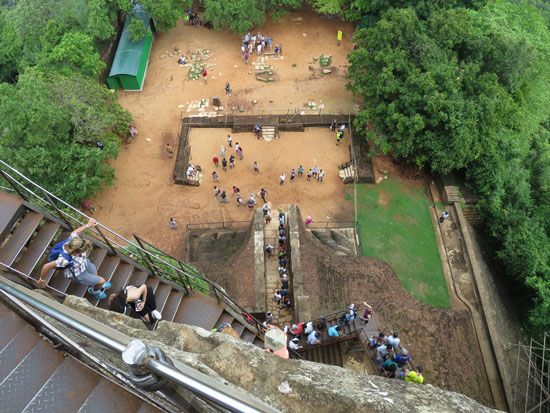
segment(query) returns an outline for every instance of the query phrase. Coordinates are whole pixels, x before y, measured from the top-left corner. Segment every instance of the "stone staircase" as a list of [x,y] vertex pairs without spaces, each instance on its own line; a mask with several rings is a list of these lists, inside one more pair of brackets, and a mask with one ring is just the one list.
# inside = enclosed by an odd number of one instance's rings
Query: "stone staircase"
[[80,413],[103,412],[148,413],[161,412],[157,408],[139,398],[130,392],[100,375],[71,356],[54,348],[52,344],[37,332],[34,327],[20,317],[8,306],[0,303],[0,397],[1,403],[0,412],[76,412]]
[[[110,291],[115,292],[128,285],[140,285],[144,283],[152,288],[156,296],[157,308],[163,315],[163,320],[198,326],[209,330],[228,322],[238,333],[243,340],[263,347],[263,340],[256,332],[255,326],[245,321],[236,305],[229,306],[226,300],[219,298],[220,291],[210,295],[204,295],[188,286],[183,286],[153,274],[150,270],[120,251],[114,251],[107,245],[91,235],[82,233],[82,237],[90,240],[94,247],[88,257],[98,270],[98,274],[109,280],[112,284]],[[71,231],[67,223],[25,201],[20,197],[0,191],[0,266],[32,285],[39,278],[41,266],[46,262],[49,249],[56,242],[67,238]],[[87,298],[93,305],[107,309],[108,303],[107,299],[99,301],[89,295],[85,286],[64,277],[62,271],[50,270],[46,277],[47,289],[61,299],[67,294]],[[213,287],[202,280],[207,292]]]
[[278,259],[277,255],[278,237],[278,225],[279,227],[278,214],[276,211],[270,211],[272,218],[271,222],[267,225],[264,226],[264,251],[266,246],[269,244],[273,245],[276,249],[272,256],[272,257],[265,256],[264,265],[265,263],[265,274],[264,272],[266,291],[266,311],[270,311],[274,316],[274,323],[282,328],[286,324],[290,323],[292,317],[290,312],[284,309],[274,301],[274,295],[281,287],[280,277],[278,270]]
[[352,165],[351,164],[347,164],[339,170],[339,175],[343,180],[344,184],[347,184],[352,182],[355,180],[356,172]]
[[184,181],[185,186],[186,185],[195,186],[199,186],[203,176],[202,172],[199,167],[191,177],[186,177]]
[[483,223],[475,206],[468,204],[467,204],[462,207],[462,212],[465,218],[471,226],[475,229],[481,229],[483,225]]
[[263,140],[268,141],[268,142],[273,140],[274,139],[278,139],[278,135],[277,128],[274,126],[262,126],[261,136]]

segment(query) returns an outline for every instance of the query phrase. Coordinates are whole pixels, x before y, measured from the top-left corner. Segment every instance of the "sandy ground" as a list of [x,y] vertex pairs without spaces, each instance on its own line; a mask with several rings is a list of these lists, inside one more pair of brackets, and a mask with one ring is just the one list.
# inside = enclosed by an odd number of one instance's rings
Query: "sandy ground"
[[[352,29],[350,25],[324,19],[309,13],[291,13],[278,22],[268,22],[257,30],[273,37],[275,43],[282,43],[284,60],[270,59],[267,63],[275,65],[276,81],[272,83],[259,82],[248,72],[254,69],[245,64],[240,55],[240,35],[188,26],[180,22],[170,32],[158,35],[154,42],[144,88],[141,92],[118,92],[120,104],[131,112],[140,135],[131,145],[123,145],[119,158],[113,162],[117,178],[115,184],[101,192],[95,200],[97,208],[96,219],[126,236],[141,235],[172,254],[182,256],[186,223],[251,219],[247,210],[237,210],[236,205],[219,205],[212,196],[211,159],[221,144],[225,144],[225,130],[193,130],[191,137],[193,162],[202,164],[205,169],[204,185],[199,188],[184,187],[172,184],[173,158],[168,158],[163,151],[165,142],[171,142],[176,149],[180,118],[198,113],[187,111],[189,102],[220,96],[227,109],[235,105],[243,105],[246,110],[273,110],[286,113],[290,109],[301,108],[309,100],[325,106],[324,112],[353,111],[356,107],[352,95],[345,89],[346,57],[352,47],[350,40]],[[300,204],[303,213],[312,215],[316,221],[351,219],[350,202],[343,199],[344,184],[337,177],[336,165],[348,160],[347,141],[336,147],[333,135],[318,128],[304,133],[282,134],[280,141],[258,142],[252,136],[234,137],[237,142],[240,138],[245,152],[245,161],[238,163],[233,180],[223,176],[220,185],[229,191],[234,184],[241,187],[243,193],[256,192],[265,184],[272,205],[293,202]],[[209,65],[214,65],[206,83],[201,80],[187,80],[188,67],[181,67],[176,62],[178,55],[168,56],[178,48],[183,53],[199,49],[210,49]],[[312,167],[316,160],[328,171],[323,185],[298,183],[291,189],[288,177],[291,168],[303,163],[305,167]],[[331,54],[333,74],[325,76],[309,69],[309,63],[321,54]],[[257,158],[262,173],[255,178],[252,173],[252,158]],[[278,175],[284,171],[287,175],[287,182],[283,188],[278,188]],[[172,232],[167,225],[170,216],[176,217],[179,227]],[[233,92],[231,97],[224,96],[225,81],[230,81]],[[344,39],[340,47],[336,40],[337,30],[344,30]],[[259,101],[254,107],[251,103],[252,99]]]

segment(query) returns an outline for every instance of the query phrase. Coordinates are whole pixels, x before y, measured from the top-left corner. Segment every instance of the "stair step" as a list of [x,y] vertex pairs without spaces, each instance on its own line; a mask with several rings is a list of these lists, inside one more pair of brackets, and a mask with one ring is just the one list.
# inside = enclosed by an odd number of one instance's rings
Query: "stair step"
[[247,342],[252,343],[256,337],[256,336],[254,333],[247,329],[245,329],[241,335],[241,339]]
[[[111,294],[116,294],[126,285],[134,270],[134,266],[125,262],[121,262],[121,263],[117,268],[111,280],[112,284],[111,289],[106,293]],[[98,303],[98,307],[107,309],[108,305],[108,299],[104,299],[106,300],[102,300]]]
[[24,210],[23,205],[23,201],[21,197],[0,191],[0,245],[9,233]]
[[[36,345],[40,340],[40,336],[35,332],[33,327],[25,324],[22,319],[23,325],[16,326],[20,329],[16,335],[13,335],[13,331],[9,332],[9,336],[13,336],[0,351],[0,382],[6,378],[10,373],[28,354]],[[8,332],[3,330],[2,335],[8,335]]]
[[28,354],[9,374],[0,384],[0,399],[2,402],[2,408],[7,412],[20,412],[32,399],[40,389],[45,381],[51,376],[63,360],[62,354],[51,350],[50,344],[44,340],[40,340],[37,344]]
[[[33,271],[48,248],[60,227],[60,225],[54,222],[46,222],[40,229],[37,234],[28,246],[28,247],[14,267],[19,271],[30,276]],[[37,276],[32,278],[38,278]]]
[[102,379],[88,396],[78,411],[78,413],[116,412],[136,412],[141,406],[143,401],[134,396],[130,392],[122,391],[119,387],[105,379]]
[[172,291],[172,287],[169,285],[164,283],[160,283],[155,293],[155,300],[157,305],[157,309],[162,315],[166,303],[171,291]]
[[26,322],[12,312],[7,309],[7,314],[0,319],[0,350],[6,346],[25,326]]
[[184,293],[180,291],[173,289],[170,293],[163,311],[162,315],[164,320],[169,321],[173,321],[178,308],[184,298]]
[[128,285],[130,285],[138,287],[145,283],[149,275],[146,271],[138,270],[133,273],[133,274],[128,282]]
[[216,322],[223,311],[223,308],[218,304],[217,300],[211,297],[204,296],[198,293],[194,293],[194,294],[184,298],[174,318],[174,322],[192,325],[201,327],[209,331],[214,327]]
[[149,277],[145,282],[145,283],[147,286],[152,288],[153,292],[154,294],[157,288],[158,288],[160,281],[158,278],[154,277]]
[[245,329],[245,327],[239,320],[235,319],[231,324],[231,326],[240,336],[242,333]]
[[55,371],[21,413],[28,413],[41,411],[48,412],[73,412],[77,410],[87,398],[99,381],[99,376],[94,373],[70,357],[67,357]]
[[12,265],[38,227],[44,215],[29,211],[21,221],[6,243],[2,247],[0,251],[0,262],[10,266]]
[[224,310],[218,319],[215,324],[215,327],[218,327],[224,323],[227,323],[231,325],[231,324],[235,318],[232,315],[225,311]]

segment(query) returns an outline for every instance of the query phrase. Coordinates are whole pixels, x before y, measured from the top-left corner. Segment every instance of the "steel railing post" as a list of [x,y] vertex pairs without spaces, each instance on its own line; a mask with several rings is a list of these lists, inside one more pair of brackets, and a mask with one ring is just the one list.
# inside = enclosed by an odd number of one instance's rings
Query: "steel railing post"
[[65,216],[62,212],[55,204],[51,198],[48,193],[44,192],[42,193],[44,194],[46,199],[49,203],[55,210],[61,219],[68,225],[70,230],[73,231],[74,229],[71,223],[67,220]]
[[6,173],[4,171],[0,171],[0,173],[8,183],[10,185],[11,185],[14,190],[26,201],[28,201],[28,199],[26,195],[24,195],[24,194],[13,181],[11,177]]

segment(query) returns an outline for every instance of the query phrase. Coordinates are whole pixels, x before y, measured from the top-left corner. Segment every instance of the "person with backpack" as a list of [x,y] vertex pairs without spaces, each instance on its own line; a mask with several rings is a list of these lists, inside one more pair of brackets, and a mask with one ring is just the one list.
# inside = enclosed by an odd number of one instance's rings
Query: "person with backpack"
[[109,298],[109,310],[124,314],[129,314],[132,312],[151,324],[162,319],[162,315],[157,309],[155,297],[152,288],[144,284],[139,287],[132,286],[128,286],[121,289],[118,294],[111,294]]
[[63,270],[64,276],[79,283],[89,286],[88,293],[100,300],[106,297],[104,290],[110,288],[111,283],[106,281],[103,277],[97,275],[97,270],[95,266],[87,257],[87,255],[92,246],[90,241],[82,239],[79,234],[89,228],[97,225],[97,222],[91,218],[86,225],[81,226],[73,231],[68,238],[55,244],[50,252],[47,263],[42,267],[38,284],[43,288],[46,284],[45,277],[51,269]]

